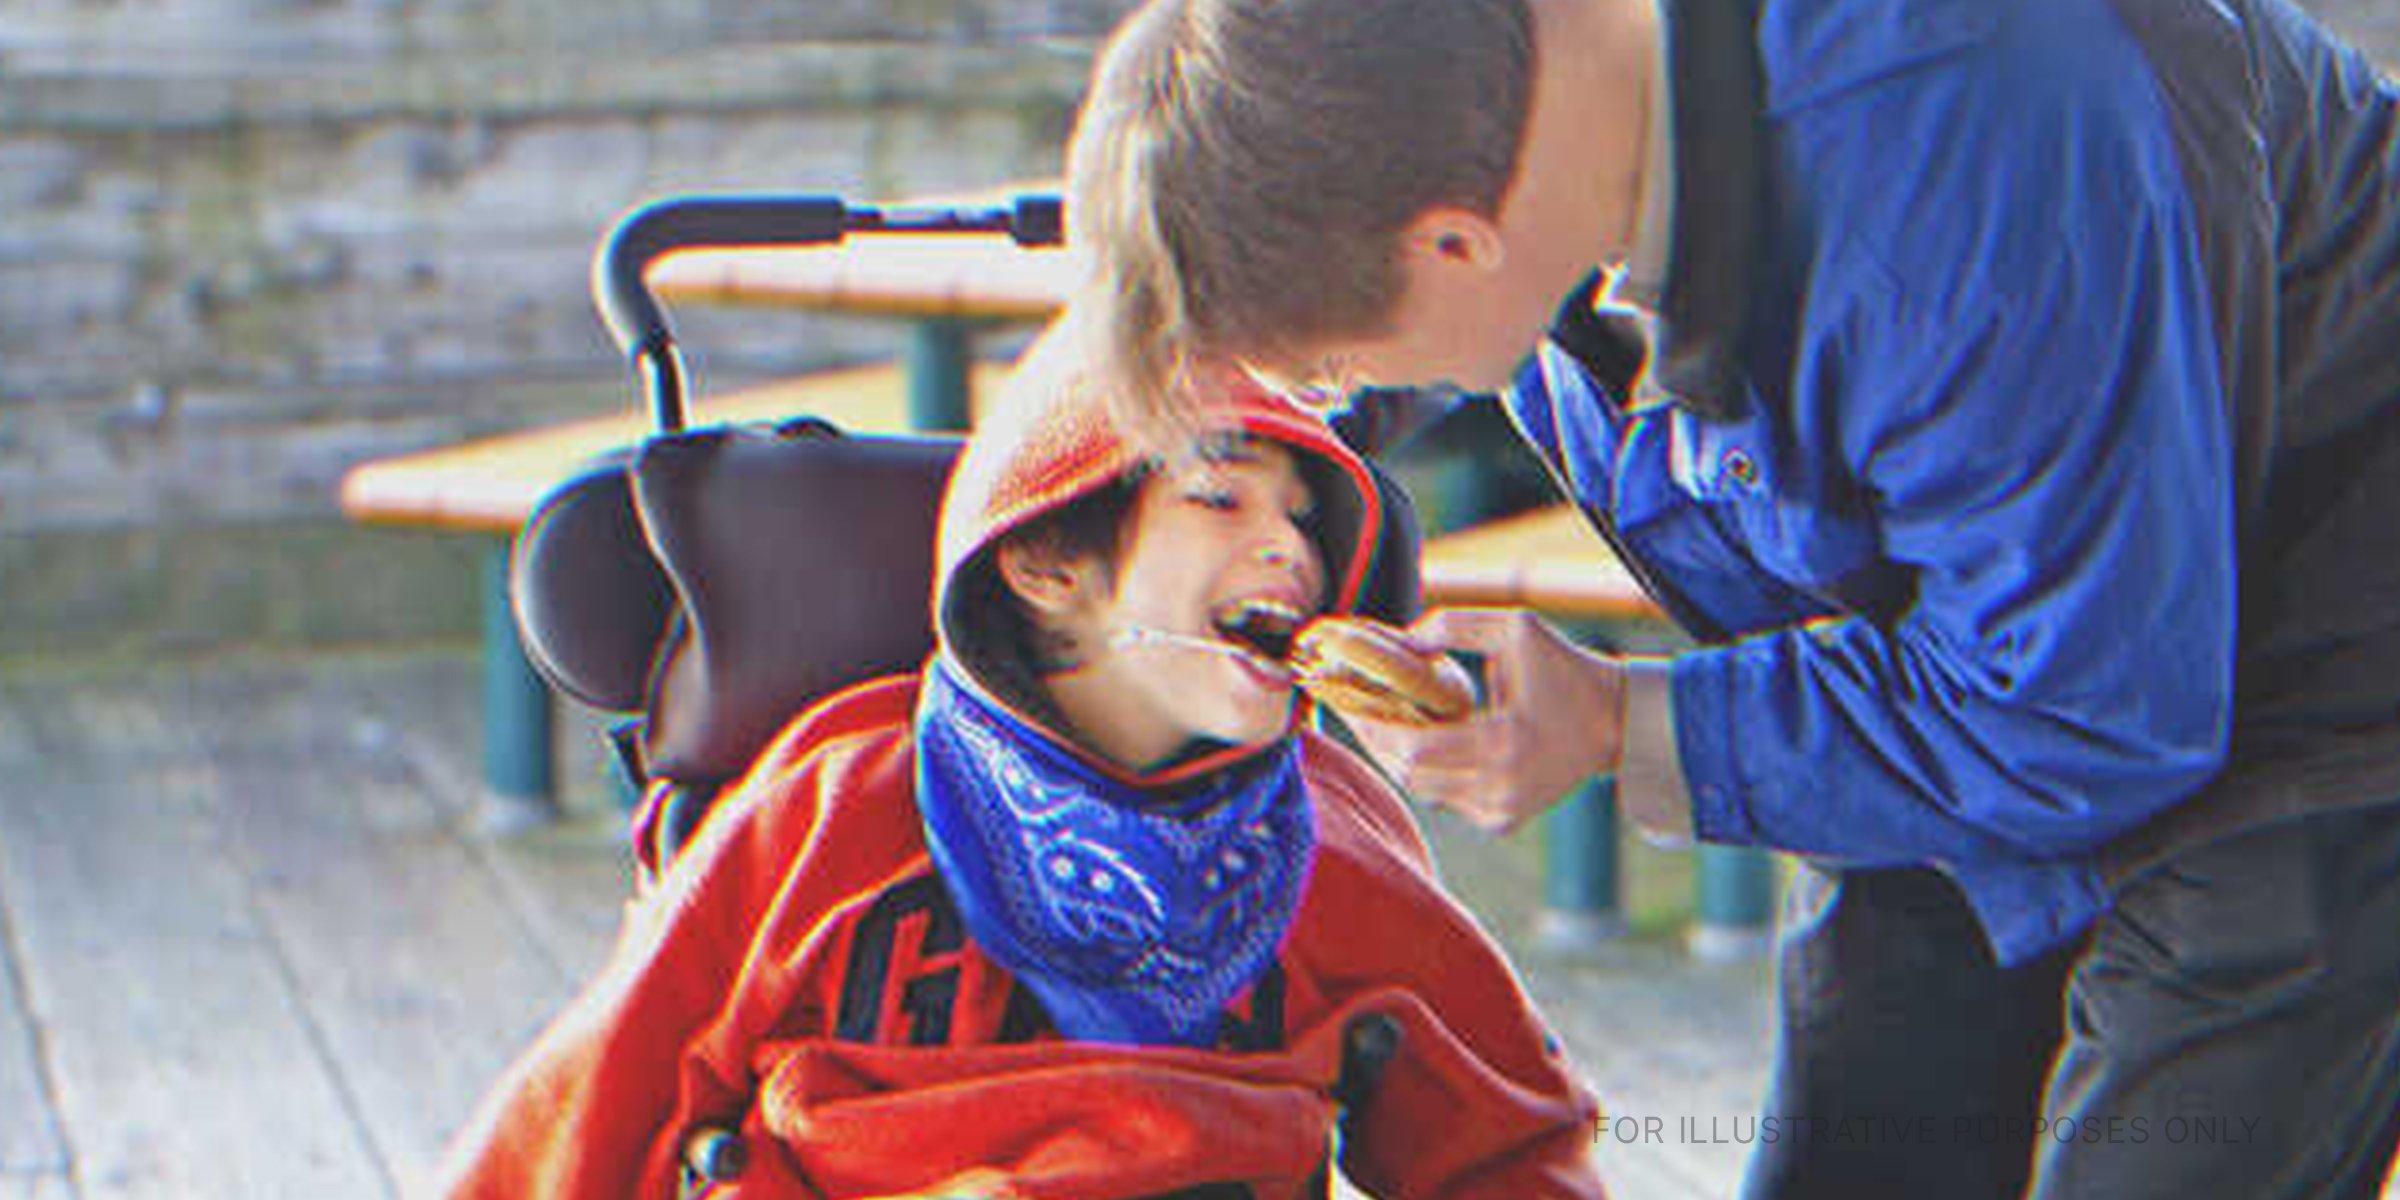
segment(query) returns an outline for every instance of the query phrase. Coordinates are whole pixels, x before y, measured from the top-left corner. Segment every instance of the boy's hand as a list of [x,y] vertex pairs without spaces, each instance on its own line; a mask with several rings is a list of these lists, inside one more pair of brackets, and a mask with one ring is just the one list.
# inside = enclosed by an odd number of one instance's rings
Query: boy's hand
[[1484,660],[1485,706],[1464,720],[1436,726],[1412,727],[1362,720],[1350,722],[1360,741],[1409,795],[1457,812],[1487,831],[1504,833],[1555,804],[1589,777],[1615,771],[1623,746],[1626,680],[1624,667],[1612,658],[1578,646],[1537,616],[1519,609],[1437,609],[1409,631],[1425,644],[1480,654]]

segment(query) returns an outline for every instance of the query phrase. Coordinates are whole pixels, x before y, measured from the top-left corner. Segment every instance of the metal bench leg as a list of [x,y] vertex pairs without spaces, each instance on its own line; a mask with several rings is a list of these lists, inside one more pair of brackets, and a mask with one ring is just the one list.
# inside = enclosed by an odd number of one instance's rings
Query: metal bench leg
[[972,327],[966,320],[936,317],[918,321],[912,326],[906,354],[910,418],[914,429],[926,432],[964,431],[971,423],[971,387]]
[[1547,953],[1572,954],[1623,935],[1627,927],[1620,903],[1617,821],[1613,780],[1593,779],[1543,816],[1546,849],[1543,908],[1537,919],[1534,942]]
[[1695,958],[1713,962],[1737,961],[1764,953],[1771,945],[1771,924],[1776,890],[1775,865],[1768,853],[1754,848],[1702,845],[1697,848],[1696,874],[1698,922],[1691,934],[1690,947]]
[[548,687],[530,665],[518,636],[509,598],[509,543],[505,539],[492,541],[484,553],[481,576],[484,761],[486,788],[484,819],[487,826],[499,832],[525,828],[552,820],[558,815],[552,759],[553,709]]

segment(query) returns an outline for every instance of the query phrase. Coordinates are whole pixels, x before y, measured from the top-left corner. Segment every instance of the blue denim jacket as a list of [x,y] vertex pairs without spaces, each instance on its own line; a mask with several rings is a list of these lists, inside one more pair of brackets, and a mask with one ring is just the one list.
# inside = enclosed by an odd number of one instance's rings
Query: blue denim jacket
[[[1725,394],[1629,411],[1622,380],[1603,379],[1555,339],[1524,365],[1504,400],[1522,433],[1685,623],[1708,642],[1671,668],[1679,750],[1703,840],[1763,845],[1852,864],[1934,864],[1960,884],[2003,962],[2019,962],[2081,930],[2109,903],[2097,867],[2101,848],[2195,793],[2225,766],[2234,728],[2246,463],[2265,450],[2242,444],[2254,370],[2237,354],[2243,314],[2219,265],[2260,180],[2227,175],[2227,195],[2196,187],[2192,78],[2225,64],[2173,58],[2167,38],[2096,0],[1791,0],[1754,12],[1755,95],[1696,86],[1694,24],[1675,25],[1678,191],[1666,354],[1718,344],[1718,371],[1652,372],[1672,392],[1693,381]],[[1696,192],[1743,174],[1689,170],[1682,154],[1723,159],[1734,136],[1752,136],[1749,197]],[[1739,274],[1729,311],[1678,311],[1674,288],[1711,269]],[[2235,7],[2283,37],[2316,37],[2283,11]],[[2272,225],[2258,218],[2242,247],[2274,258]],[[2219,10],[2194,5],[2154,22],[2215,21]],[[2366,266],[2390,275],[2389,239]]]

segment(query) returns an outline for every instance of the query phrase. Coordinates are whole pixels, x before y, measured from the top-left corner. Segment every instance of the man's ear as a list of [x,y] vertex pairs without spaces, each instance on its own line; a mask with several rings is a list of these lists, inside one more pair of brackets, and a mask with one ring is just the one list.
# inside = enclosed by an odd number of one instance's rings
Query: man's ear
[[1036,613],[1049,619],[1067,614],[1085,601],[1087,591],[1097,576],[1096,562],[1064,553],[1051,541],[1022,539],[1005,541],[995,549],[995,560],[1005,585]]
[[1505,259],[1505,243],[1495,222],[1464,208],[1438,205],[1419,214],[1402,231],[1402,257],[1412,270],[1460,268],[1481,271],[1496,270]]

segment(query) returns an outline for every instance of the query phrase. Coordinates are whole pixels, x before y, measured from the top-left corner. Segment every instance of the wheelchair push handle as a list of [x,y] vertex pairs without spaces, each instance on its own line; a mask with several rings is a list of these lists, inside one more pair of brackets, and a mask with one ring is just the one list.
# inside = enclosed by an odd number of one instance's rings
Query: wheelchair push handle
[[831,245],[852,234],[1005,234],[1022,247],[1051,246],[1063,241],[1063,204],[1056,195],[1028,194],[999,205],[863,206],[824,196],[709,195],[672,197],[646,204],[619,221],[605,240],[593,263],[591,287],[605,328],[640,376],[659,432],[680,432],[686,424],[686,375],[667,317],[645,279],[650,266],[668,254],[687,249]]

